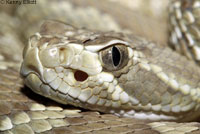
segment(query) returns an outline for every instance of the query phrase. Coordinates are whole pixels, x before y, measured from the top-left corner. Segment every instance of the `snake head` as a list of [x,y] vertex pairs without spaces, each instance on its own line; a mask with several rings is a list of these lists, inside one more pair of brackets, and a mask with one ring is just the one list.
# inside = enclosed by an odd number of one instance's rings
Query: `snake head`
[[[112,113],[143,119],[169,120],[182,119],[183,117],[181,113],[192,115],[192,119],[200,114],[193,114],[196,102],[191,100],[195,98],[198,102],[198,94],[191,93],[198,90],[191,84],[189,79],[183,79],[180,73],[172,70],[185,70],[184,66],[178,67],[173,64],[173,58],[178,56],[181,60],[175,62],[188,62],[184,58],[174,53],[169,49],[164,49],[155,45],[154,43],[149,43],[132,36],[128,37],[123,34],[112,32],[102,32],[83,29],[78,29],[72,26],[56,21],[47,21],[40,27],[40,32],[30,37],[29,42],[24,51],[24,60],[21,67],[21,74],[25,80],[25,84],[37,93],[64,104],[70,104],[84,108],[103,112]],[[166,58],[166,55],[170,59],[168,63],[163,63],[162,57]],[[195,70],[195,66],[192,62],[191,69]],[[183,98],[181,102],[179,98]]]
[[[25,49],[23,54],[24,60],[21,67],[21,74],[25,79],[25,84],[35,92],[52,99],[65,104],[71,104],[82,107],[107,112],[113,108],[111,107],[118,108],[122,105],[127,105],[129,98],[128,96],[119,85],[115,77],[116,76],[124,72],[120,70],[126,70],[130,65],[128,58],[132,56],[132,52],[127,43],[119,38],[110,36],[110,33],[95,32],[83,29],[78,29],[63,23],[55,21],[46,21],[41,27],[40,32],[30,37],[29,42]],[[116,72],[114,76],[112,72]]]

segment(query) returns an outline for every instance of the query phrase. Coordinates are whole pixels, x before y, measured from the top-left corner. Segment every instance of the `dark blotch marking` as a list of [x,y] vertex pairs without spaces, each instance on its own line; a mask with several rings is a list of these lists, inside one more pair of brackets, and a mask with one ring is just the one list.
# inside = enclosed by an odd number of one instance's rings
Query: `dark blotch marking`
[[74,76],[77,81],[81,81],[81,82],[86,80],[88,78],[88,74],[82,71],[78,70],[74,73]]

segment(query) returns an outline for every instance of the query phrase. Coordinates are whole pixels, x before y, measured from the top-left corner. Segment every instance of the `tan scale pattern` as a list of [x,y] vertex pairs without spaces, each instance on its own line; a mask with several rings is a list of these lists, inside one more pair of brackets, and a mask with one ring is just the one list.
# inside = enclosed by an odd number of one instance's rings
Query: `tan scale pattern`
[[[116,133],[120,130],[124,133],[130,132],[134,133],[133,124],[144,124],[145,122],[127,118],[120,118],[116,116],[109,114],[101,115],[97,112],[81,112],[80,110],[76,110],[72,108],[66,108],[69,106],[63,106],[55,103],[49,100],[45,99],[29,90],[21,89],[22,85],[22,79],[19,79],[19,75],[16,70],[10,69],[5,72],[1,70],[0,78],[7,82],[1,83],[0,84],[1,89],[0,94],[1,94],[0,99],[0,108],[1,106],[0,115],[0,132],[7,133],[11,132],[15,134],[22,132],[27,133],[36,133],[40,132],[57,133],[63,132],[78,133],[85,133],[83,132],[91,133],[102,132],[104,131]],[[35,97],[31,100],[26,97],[32,95],[33,93]],[[143,129],[153,131],[150,127],[146,128],[140,128],[140,132]],[[44,103],[37,103],[42,99]]]
[[[114,133],[118,133],[120,129],[122,133],[126,133],[130,132],[134,133],[136,130],[141,132],[147,130],[154,131],[149,127],[140,128],[136,129],[138,128],[132,129],[138,125],[133,124],[142,124],[146,122],[125,118],[120,118],[116,116],[112,115],[101,115],[96,112],[82,112],[79,110],[69,110],[65,108],[60,107],[56,106],[43,106],[45,105],[34,102],[38,100],[32,100],[22,99],[27,97],[23,94],[21,97],[21,101],[18,101],[18,108],[13,100],[12,102],[12,98],[15,98],[20,92],[20,86],[15,85],[11,91],[4,91],[4,94],[2,93],[3,91],[1,90],[1,100],[0,102],[1,106],[4,110],[8,116],[2,116],[6,114],[2,111],[0,112],[1,116],[0,122],[0,127],[1,131],[5,129],[4,133],[9,132],[16,133],[20,133],[22,130],[27,133],[47,132],[52,133],[66,132],[75,133],[81,133],[88,132],[95,133],[99,132],[100,133],[104,131],[109,131]],[[6,104],[3,108],[4,103],[9,102],[14,107],[10,108]],[[1,89],[6,88],[6,87],[10,85],[1,85]],[[5,76],[2,76],[2,70],[1,72],[0,78],[5,80]],[[27,112],[22,111],[22,107],[26,107]],[[14,79],[8,79],[8,83],[10,80],[10,84]],[[17,84],[21,85],[21,78]],[[7,74],[7,77],[12,77],[12,75]],[[7,95],[6,100],[2,95]],[[15,77],[18,77],[18,74],[16,72]],[[15,72],[13,69],[8,70]],[[13,94],[14,91],[17,94]],[[39,98],[40,96],[35,95]],[[29,93],[32,94],[32,92]],[[50,131],[47,130],[52,130]]]
[[193,59],[197,61],[197,62],[200,60],[199,51],[200,53],[199,40],[200,35],[199,26],[200,8],[200,1],[198,0],[185,0],[181,3],[180,1],[174,1],[173,6],[170,7],[170,11],[171,31],[172,31],[171,34],[170,41],[172,45],[173,48],[177,51],[188,57],[189,59]]
[[[4,130],[3,133],[20,133],[23,131],[26,133],[35,133],[39,132],[44,133],[62,133],[66,132],[71,133],[135,133],[133,134],[142,133],[155,133],[161,132],[165,134],[176,133],[182,134],[193,131],[194,133],[198,133],[200,131],[199,128],[200,127],[198,123],[194,123],[184,124],[163,122],[152,123],[148,124],[148,121],[143,121],[134,119],[126,118],[120,118],[116,116],[108,114],[102,115],[96,112],[82,112],[79,110],[70,110],[65,106],[61,106],[61,107],[57,104],[52,105],[52,101],[45,99],[35,94],[29,90],[25,90],[22,86],[22,81],[19,77],[19,75],[15,69],[9,68],[8,70],[4,71],[1,70],[0,76],[1,80],[3,80],[0,84],[1,88],[0,105],[1,108],[0,113],[1,117],[0,122],[0,127],[1,131]],[[32,100],[28,99],[27,96],[32,98]],[[34,98],[30,97],[34,94]],[[44,102],[44,104],[37,102]]]
[[[33,97],[33,93],[22,88],[22,81],[19,77],[15,62],[13,62],[13,57],[9,58],[10,55],[5,56],[4,49],[1,49],[0,54],[1,67],[0,76],[0,133],[22,133],[22,131],[25,133],[35,133],[36,131],[47,130],[41,133],[48,133],[52,134],[61,133],[75,133],[79,132],[84,133],[106,133],[110,134],[115,133],[132,133],[136,134],[145,133],[152,134],[162,133],[166,134],[177,133],[184,134],[188,133],[192,134],[196,134],[200,133],[200,127],[199,123],[183,123],[161,122],[157,122],[148,124],[148,121],[144,121],[126,118],[120,118],[116,116],[112,115],[101,115],[96,112],[83,112],[66,108],[66,106],[59,106],[59,104],[52,104],[52,101],[44,99],[40,96],[36,95],[36,98]],[[38,123],[42,123],[51,124],[43,127],[44,128],[39,127],[35,131],[29,126],[33,125],[32,121],[26,124],[22,123],[23,121],[18,115],[20,115],[28,121],[30,119],[34,120],[38,120]],[[47,111],[52,112],[57,115],[63,115],[63,112],[66,116],[62,119],[52,119],[43,113]],[[12,126],[14,124],[11,119],[15,118],[16,121],[23,124]],[[16,51],[11,54],[16,53],[20,58],[21,56],[20,52],[16,52]],[[38,104],[38,102],[45,102],[45,104]],[[6,129],[6,131],[2,131],[2,129]],[[152,127],[156,129],[154,131]],[[18,42],[16,45],[19,46]],[[55,126],[60,124],[60,126]],[[48,129],[52,127],[49,131]],[[9,47],[13,47],[12,45]],[[21,45],[19,48],[21,49]],[[52,125],[55,123],[56,125]]]

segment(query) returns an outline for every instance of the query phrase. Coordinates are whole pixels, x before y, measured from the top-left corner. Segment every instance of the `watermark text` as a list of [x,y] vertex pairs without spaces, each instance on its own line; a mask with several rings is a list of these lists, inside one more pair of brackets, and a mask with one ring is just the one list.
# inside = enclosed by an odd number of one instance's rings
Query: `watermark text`
[[11,4],[9,5],[13,4],[17,5],[28,4],[36,4],[37,3],[36,0],[0,0],[0,4]]

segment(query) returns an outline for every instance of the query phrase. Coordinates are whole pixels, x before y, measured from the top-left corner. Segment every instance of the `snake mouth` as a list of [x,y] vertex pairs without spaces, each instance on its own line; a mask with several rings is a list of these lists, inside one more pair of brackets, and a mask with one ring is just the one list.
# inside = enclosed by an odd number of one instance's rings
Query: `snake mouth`
[[74,77],[76,80],[77,81],[83,82],[84,81],[88,78],[88,74],[80,70],[76,70],[74,73]]

